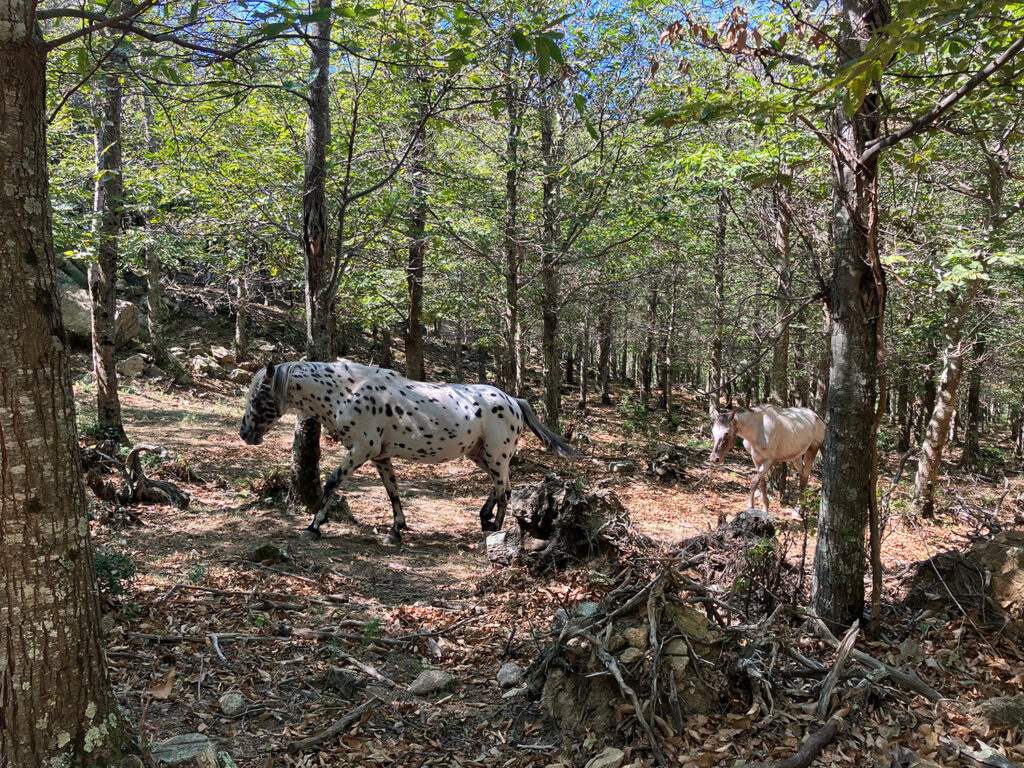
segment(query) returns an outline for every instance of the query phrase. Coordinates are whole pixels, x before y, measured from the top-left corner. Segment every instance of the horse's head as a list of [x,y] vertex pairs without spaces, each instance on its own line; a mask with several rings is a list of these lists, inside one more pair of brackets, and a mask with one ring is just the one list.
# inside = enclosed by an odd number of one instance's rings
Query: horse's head
[[287,385],[287,365],[275,366],[269,363],[255,375],[246,398],[246,408],[240,425],[239,434],[242,440],[251,445],[258,445],[276,421],[283,415],[285,406],[284,391]]
[[721,465],[724,461],[725,457],[733,447],[735,442],[735,429],[734,412],[720,413],[713,407],[711,411],[713,445],[710,457],[712,464]]

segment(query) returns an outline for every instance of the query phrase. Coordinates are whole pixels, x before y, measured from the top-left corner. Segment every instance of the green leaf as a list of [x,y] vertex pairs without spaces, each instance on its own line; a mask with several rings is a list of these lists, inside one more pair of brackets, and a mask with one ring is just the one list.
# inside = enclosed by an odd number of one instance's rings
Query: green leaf
[[537,37],[534,42],[536,51],[538,68],[541,75],[546,76],[550,70],[550,61],[551,55],[548,41],[542,37]]
[[530,39],[522,32],[518,30],[514,30],[512,33],[512,39],[515,46],[519,51],[525,53],[530,51],[532,47]]
[[573,100],[575,107],[580,115],[585,115],[586,101],[582,95],[577,94],[573,96]]

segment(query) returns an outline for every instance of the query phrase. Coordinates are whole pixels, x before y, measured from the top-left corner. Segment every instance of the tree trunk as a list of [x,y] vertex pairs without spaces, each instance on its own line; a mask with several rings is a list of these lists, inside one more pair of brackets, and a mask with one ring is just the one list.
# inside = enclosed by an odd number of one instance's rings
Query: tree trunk
[[725,310],[724,285],[727,209],[727,194],[723,190],[718,197],[718,213],[716,225],[713,277],[715,297],[714,302],[713,331],[709,379],[709,410],[718,406],[724,384],[723,358],[724,318]]
[[454,378],[457,383],[463,383],[465,374],[464,367],[465,324],[461,318],[456,321],[455,355],[454,364],[455,371]]
[[917,512],[926,518],[934,515],[935,486],[956,402],[963,364],[964,348],[961,337],[962,328],[972,297],[956,297],[951,301],[943,331],[944,348],[943,355],[943,367],[938,386],[935,404],[928,423],[921,449],[915,483],[913,505]]
[[0,348],[0,535],[5,547],[0,567],[0,761],[7,768],[35,768],[46,764],[78,767],[118,765],[123,756],[140,752],[109,685],[99,627],[100,618],[76,430],[69,361],[59,303],[48,184],[45,127],[46,92],[44,43],[34,20],[35,2],[12,0],[0,6],[0,102],[0,271],[0,329],[6,341]]
[[674,383],[674,370],[673,347],[676,331],[676,308],[678,276],[673,267],[666,331],[661,350],[661,363],[662,369],[661,392],[662,406],[666,413],[666,417],[670,417],[673,409],[672,394]]
[[578,356],[578,392],[579,396],[577,406],[580,411],[586,411],[588,394],[588,378],[589,340],[589,322],[584,326],[583,333],[583,337],[580,343],[580,352]]
[[972,364],[970,369],[966,409],[966,423],[963,452],[961,459],[961,466],[970,471],[977,471],[979,467],[980,451],[979,440],[982,412],[980,399],[982,372],[982,362],[986,349],[986,339],[980,335],[974,341],[972,352]]
[[[332,303],[328,295],[331,269],[329,260],[326,197],[327,146],[330,139],[329,86],[331,15],[324,20],[310,24],[308,42],[311,52],[311,79],[308,87],[305,170],[303,188],[303,213],[302,240],[305,281],[306,335],[306,356],[309,361],[324,361],[329,356],[333,324]],[[311,508],[319,501],[321,487],[320,470],[320,424],[314,419],[296,419],[291,459],[290,498],[293,504]],[[320,9],[331,9],[331,0],[318,0],[317,4]]]
[[240,361],[248,359],[248,330],[247,325],[249,304],[246,266],[244,261],[240,267],[235,287],[236,291],[235,308],[236,314],[234,344],[235,358]]
[[[780,182],[775,186],[773,211],[775,216],[774,240],[777,278],[775,304],[776,330],[778,336],[772,350],[770,403],[783,408],[788,405],[789,379],[789,328],[785,319],[788,312],[791,277],[790,272],[790,223],[787,187]],[[772,470],[769,482],[783,500],[786,494],[787,464],[781,464]]]
[[505,290],[505,319],[504,331],[505,357],[503,369],[502,382],[507,391],[517,397],[521,395],[523,386],[523,369],[521,363],[522,334],[519,301],[519,276],[521,256],[518,207],[519,197],[519,159],[518,152],[522,127],[522,108],[512,71],[516,50],[510,39],[506,53],[506,73],[505,98],[508,122],[506,135],[505,164],[506,169],[504,242],[505,258],[504,270]]
[[426,242],[427,200],[427,146],[426,119],[429,109],[429,80],[421,72],[413,76],[413,87],[417,94],[411,117],[412,146],[409,155],[408,177],[410,181],[412,197],[409,216],[409,256],[406,276],[409,300],[407,323],[405,333],[406,377],[418,381],[425,381],[423,309]]
[[92,310],[92,347],[93,367],[97,385],[97,421],[108,436],[121,442],[127,441],[122,421],[115,364],[116,276],[120,232],[124,206],[121,128],[123,87],[121,81],[127,56],[115,50],[107,58],[94,101],[95,145],[95,167],[93,235],[95,240],[96,263],[89,266],[88,276]]
[[147,247],[145,251],[145,260],[147,271],[147,298],[149,309],[147,320],[149,337],[155,360],[158,365],[163,365],[167,360],[166,344],[163,333],[163,328],[166,317],[166,311],[163,304],[162,293],[160,285],[161,271],[161,263],[159,253],[155,247]]
[[909,383],[905,376],[901,376],[897,389],[896,426],[898,434],[897,443],[897,450],[902,454],[906,452],[910,446],[911,427],[910,408],[910,394]]
[[655,285],[651,290],[646,323],[646,339],[640,363],[640,375],[641,399],[645,408],[650,406],[652,392],[655,337],[655,324],[657,319],[658,299],[658,289]]
[[559,318],[559,278],[557,264],[560,240],[558,209],[560,193],[561,142],[553,91],[557,86],[552,82],[543,89],[538,107],[540,128],[540,144],[543,169],[542,199],[541,264],[542,342],[544,397],[544,423],[550,429],[558,433],[560,409],[560,371],[557,339]]
[[574,386],[576,382],[575,375],[575,368],[576,356],[574,353],[574,344],[570,341],[566,346],[564,363],[565,367],[564,383],[569,387]]
[[[816,613],[830,625],[846,627],[862,617],[864,608],[865,533],[873,503],[876,435],[875,416],[881,351],[879,345],[885,297],[875,238],[877,210],[877,157],[861,160],[866,143],[878,136],[880,96],[871,91],[851,118],[840,105],[833,113],[833,203],[834,271],[827,298],[832,317],[830,382],[827,400],[818,540],[815,554],[812,604]],[[888,22],[888,7],[884,0],[842,0],[837,62],[840,66],[862,54],[878,28]]]
[[599,347],[598,378],[598,385],[600,392],[600,400],[603,405],[610,405],[611,401],[609,385],[611,374],[610,370],[612,339],[612,315],[609,309],[605,308],[599,313],[598,324],[598,343]]

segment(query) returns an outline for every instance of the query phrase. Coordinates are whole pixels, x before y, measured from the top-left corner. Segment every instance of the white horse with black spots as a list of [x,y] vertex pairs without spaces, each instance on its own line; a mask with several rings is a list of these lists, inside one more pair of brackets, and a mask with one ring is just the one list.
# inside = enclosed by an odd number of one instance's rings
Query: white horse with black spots
[[[275,422],[289,411],[296,411],[300,418],[315,418],[348,449],[347,457],[329,477],[311,523],[303,538],[319,538],[331,495],[341,482],[367,461],[374,462],[392,504],[393,524],[384,542],[396,545],[401,540],[400,528],[406,527],[392,462],[394,458],[423,463],[440,463],[466,456],[490,475],[494,486],[480,513],[482,531],[501,530],[510,494],[509,467],[525,423],[548,448],[567,458],[577,458],[576,452],[543,425],[527,401],[511,397],[493,386],[436,384],[411,381],[392,370],[343,361],[334,363],[300,362],[269,364],[256,374],[248,392],[239,434],[247,444],[258,445]],[[491,519],[497,505],[497,519]]]

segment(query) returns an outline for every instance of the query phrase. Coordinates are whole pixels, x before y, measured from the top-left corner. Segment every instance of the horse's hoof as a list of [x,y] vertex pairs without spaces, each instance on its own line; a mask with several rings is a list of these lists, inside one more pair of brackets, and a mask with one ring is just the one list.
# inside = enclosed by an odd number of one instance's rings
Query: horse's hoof
[[305,529],[300,536],[300,539],[305,540],[316,540],[321,538],[322,534],[318,531],[311,529]]
[[401,544],[401,538],[398,534],[393,532],[389,532],[384,538],[382,543],[388,546],[397,546]]
[[493,523],[485,523],[481,525],[481,530],[486,533],[494,532],[498,530],[497,526]]

